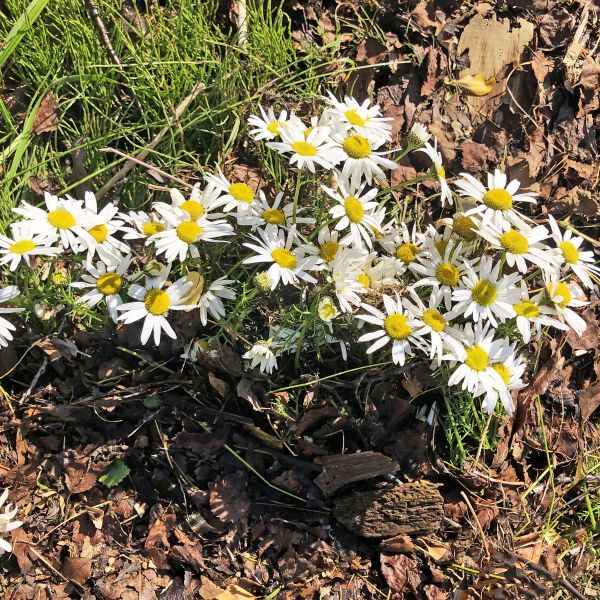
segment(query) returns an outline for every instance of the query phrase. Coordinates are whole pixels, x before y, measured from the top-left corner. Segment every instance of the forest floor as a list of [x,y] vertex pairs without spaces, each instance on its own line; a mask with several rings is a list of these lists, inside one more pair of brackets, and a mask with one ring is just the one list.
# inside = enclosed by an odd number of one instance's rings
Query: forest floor
[[[589,325],[584,335],[561,334],[539,349],[528,387],[517,394],[514,418],[485,418],[470,404],[442,398],[429,388],[427,372],[384,367],[348,373],[356,364],[306,362],[299,373],[283,372],[271,383],[244,369],[239,349],[191,366],[177,358],[183,349],[167,344],[142,351],[125,331],[88,333],[51,305],[1,354],[0,487],[7,487],[25,525],[11,533],[14,553],[0,557],[0,583],[7,598],[167,600],[199,598],[205,600],[414,598],[596,598],[600,596],[600,306],[597,286],[583,315]],[[596,1],[568,0],[459,1],[455,0],[286,0],[281,11],[275,3],[248,2],[247,40],[240,45],[236,2],[171,1],[95,3],[112,45],[103,43],[89,3],[72,0],[36,2],[41,14],[15,34],[12,25],[28,6],[22,0],[10,0],[0,10],[1,58],[4,75],[0,212],[4,225],[19,198],[39,202],[45,190],[63,194],[103,188],[105,200],[121,196],[132,207],[143,205],[157,180],[138,164],[124,178],[111,179],[127,159],[105,148],[135,156],[167,129],[145,161],[192,183],[214,162],[252,177],[252,155],[238,140],[246,119],[259,102],[301,111],[326,89],[376,99],[392,122],[395,139],[401,146],[413,122],[423,122],[438,139],[449,177],[466,170],[480,177],[498,165],[540,195],[540,212],[565,219],[599,247],[600,7]],[[484,96],[467,95],[455,81],[469,74],[496,78],[492,92]],[[420,167],[405,159],[392,174],[392,185],[412,179]],[[438,415],[430,426],[425,416],[435,402]],[[427,196],[428,181],[408,193]]]

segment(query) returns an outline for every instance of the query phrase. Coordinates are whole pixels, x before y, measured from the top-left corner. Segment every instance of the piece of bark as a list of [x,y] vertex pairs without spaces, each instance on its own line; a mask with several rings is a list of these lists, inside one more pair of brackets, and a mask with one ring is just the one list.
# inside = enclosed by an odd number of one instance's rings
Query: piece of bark
[[443,499],[435,483],[423,480],[390,486],[380,489],[349,494],[336,501],[333,513],[336,519],[354,533],[369,538],[382,538],[406,534],[419,535],[438,530],[441,526],[443,515]]
[[314,480],[325,495],[330,496],[345,485],[379,476],[393,474],[398,468],[398,464],[390,458],[378,452],[369,451],[348,455],[336,455],[319,457],[314,461],[323,466],[323,472]]

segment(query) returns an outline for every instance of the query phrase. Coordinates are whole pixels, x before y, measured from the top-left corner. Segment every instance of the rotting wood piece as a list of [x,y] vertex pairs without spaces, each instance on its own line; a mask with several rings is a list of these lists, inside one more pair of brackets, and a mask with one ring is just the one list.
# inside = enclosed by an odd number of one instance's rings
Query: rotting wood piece
[[440,529],[443,516],[443,499],[438,489],[438,485],[426,480],[384,487],[380,489],[349,494],[337,500],[333,511],[336,519],[354,533],[369,538],[386,538],[402,534],[421,535]]
[[318,457],[314,462],[323,466],[323,472],[314,480],[325,495],[330,496],[345,485],[379,476],[393,474],[398,468],[398,464],[390,458],[378,452],[367,451],[353,454]]

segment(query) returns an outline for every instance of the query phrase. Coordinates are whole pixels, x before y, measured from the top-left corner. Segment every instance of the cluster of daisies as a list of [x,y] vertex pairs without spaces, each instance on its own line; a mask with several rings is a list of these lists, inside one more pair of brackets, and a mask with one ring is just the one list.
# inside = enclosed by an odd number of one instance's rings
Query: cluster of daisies
[[[194,361],[200,352],[216,352],[214,328],[239,313],[249,321],[248,328],[236,323],[235,331],[243,330],[249,365],[271,374],[284,354],[296,356],[328,346],[346,359],[354,341],[365,343],[364,351],[400,365],[419,356],[445,375],[450,386],[456,385],[482,399],[483,409],[490,414],[499,400],[510,414],[513,409],[511,391],[524,387],[525,361],[519,350],[551,328],[582,333],[586,322],[573,310],[586,305],[583,287],[591,289],[600,274],[592,251],[582,249],[583,239],[569,228],[562,229],[550,215],[541,222],[520,211],[536,202],[535,193],[519,191],[520,183],[497,170],[483,183],[466,173],[451,184],[446,178],[441,155],[426,128],[418,124],[411,129],[404,151],[389,148],[392,128],[377,106],[347,97],[340,101],[330,94],[320,115],[304,120],[293,113],[264,110],[249,119],[250,135],[281,167],[278,172],[295,171],[295,177],[286,177],[260,189],[229,179],[219,168],[185,195],[173,188],[169,202],[154,202],[151,211],[122,212],[111,202],[99,210],[94,194],[87,192],[83,200],[46,195],[44,208],[23,204],[13,210],[22,219],[12,224],[10,235],[0,235],[0,262],[12,270],[45,260],[59,260],[67,250],[80,257],[85,271],[72,287],[83,291],[77,301],[92,307],[103,304],[113,321],[127,325],[142,320],[140,343],[159,343],[162,333],[174,339],[173,311],[199,311],[204,334],[190,343],[183,357]],[[422,152],[431,162],[430,176],[438,182],[440,208],[452,207],[449,216],[419,229],[397,217],[403,202],[388,185],[389,173],[407,152]],[[5,319],[0,320],[0,345],[10,340],[15,326]],[[12,285],[0,290],[0,301],[12,300],[19,291]],[[273,312],[263,310],[268,303],[277,305]]]

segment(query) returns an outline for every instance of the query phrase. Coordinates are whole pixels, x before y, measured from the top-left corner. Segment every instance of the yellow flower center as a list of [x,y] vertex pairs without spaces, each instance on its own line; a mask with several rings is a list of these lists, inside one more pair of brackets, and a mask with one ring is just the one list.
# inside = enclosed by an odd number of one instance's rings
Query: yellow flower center
[[325,321],[330,320],[335,317],[337,313],[337,309],[330,300],[326,300],[321,303],[319,307],[319,314],[321,319]]
[[513,229],[511,229],[500,236],[499,241],[503,248],[507,251],[514,254],[523,254],[527,252],[529,248],[529,243],[523,234]]
[[101,243],[105,241],[108,236],[108,230],[105,224],[100,224],[95,226],[88,230],[88,233],[93,237],[96,242]]
[[518,316],[522,316],[528,319],[534,318],[540,315],[540,310],[538,306],[534,303],[526,300],[512,306]]
[[142,229],[143,234],[149,237],[165,230],[165,225],[161,223],[157,222],[147,222],[143,224]]
[[494,210],[505,211],[512,208],[513,202],[512,196],[504,188],[496,188],[488,191],[484,194],[482,199],[485,205]]
[[317,156],[317,147],[313,144],[306,141],[295,141],[291,146],[292,151],[301,156]]
[[403,263],[408,264],[414,261],[416,256],[419,252],[419,248],[415,244],[409,243],[404,243],[397,248],[395,253],[397,258],[401,260]]
[[367,122],[368,122],[369,118],[364,119],[357,113],[356,109],[349,109],[344,112],[345,117],[351,125],[357,126],[364,127]]
[[320,247],[320,251],[319,254],[321,258],[327,262],[334,260],[336,256],[339,249],[340,244],[333,241],[323,243]]
[[279,121],[271,121],[267,126],[267,130],[271,133],[275,135],[279,135],[281,130],[282,123]]
[[445,170],[443,166],[441,165],[440,164],[436,171],[439,179],[444,179],[446,178],[445,174]]
[[361,159],[370,156],[371,152],[371,146],[367,139],[359,135],[351,135],[342,144],[343,149],[350,158],[357,159]]
[[[560,281],[555,287],[552,296],[552,301],[558,306],[563,309],[568,306],[572,299],[571,293],[568,285]],[[557,297],[562,297],[562,300],[558,301]],[[549,284],[549,290],[551,285]]]
[[444,330],[446,326],[446,322],[442,314],[436,309],[430,308],[425,311],[422,316],[423,322],[431,328],[434,332],[440,332]]
[[280,225],[284,225],[286,221],[285,215],[283,211],[278,209],[267,209],[262,212],[261,217],[266,223]]
[[276,263],[281,267],[287,269],[291,269],[295,268],[297,264],[297,260],[291,251],[284,248],[276,248],[270,253],[275,263]]
[[24,254],[36,248],[36,244],[31,240],[19,240],[9,246],[9,252],[16,254]]
[[408,324],[408,320],[406,316],[400,313],[392,313],[385,318],[383,325],[385,330],[389,337],[395,340],[403,340],[410,336],[412,329]]
[[202,232],[202,228],[193,221],[184,221],[176,227],[176,232],[179,239],[188,244],[191,244],[196,241],[198,235]]
[[579,261],[579,252],[571,242],[565,241],[560,244],[560,248],[564,259],[567,263],[572,264],[577,264]]
[[61,208],[55,210],[48,213],[47,219],[50,224],[54,227],[58,229],[69,229],[76,224],[76,220],[74,216],[66,209]]
[[451,286],[455,286],[459,283],[460,274],[459,270],[456,266],[448,262],[444,262],[439,264],[436,268],[436,277],[440,283],[444,285]]
[[229,194],[236,200],[244,203],[249,204],[253,201],[254,197],[254,193],[251,187],[244,183],[238,182],[240,183],[235,183],[229,186]]
[[204,215],[206,211],[204,207],[200,202],[193,200],[188,200],[183,202],[180,206],[181,209],[189,214],[192,220],[197,220]]
[[500,376],[505,385],[508,386],[510,382],[510,378],[511,378],[509,369],[502,363],[495,363],[490,366],[500,375]]
[[345,199],[344,203],[344,207],[346,214],[351,222],[356,223],[362,222],[364,215],[364,208],[362,204],[359,199],[353,196],[350,196]]
[[163,315],[169,311],[171,301],[168,295],[165,291],[158,289],[151,289],[146,294],[144,298],[144,306],[149,313],[155,316]]
[[96,287],[100,293],[106,296],[117,294],[122,289],[123,279],[119,274],[112,272],[108,272],[99,276],[96,282]]
[[366,274],[365,273],[361,273],[356,277],[356,281],[361,284],[362,284],[365,289],[370,289],[371,285],[371,281],[370,277]]
[[473,370],[478,372],[484,370],[488,367],[489,359],[489,355],[484,349],[477,345],[474,346],[474,347],[466,349],[466,355],[465,364]]
[[476,227],[474,221],[470,217],[466,216],[460,216],[453,219],[452,229],[458,236],[468,241],[471,241],[477,238]]
[[497,295],[497,288],[493,282],[486,280],[479,280],[472,289],[472,299],[479,305],[487,307],[493,304]]

